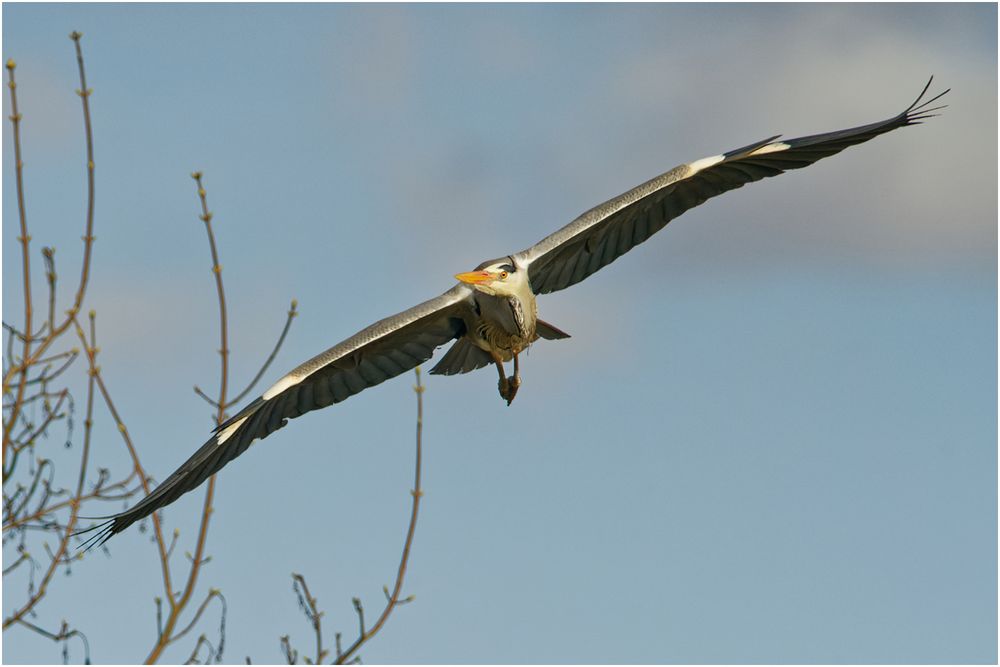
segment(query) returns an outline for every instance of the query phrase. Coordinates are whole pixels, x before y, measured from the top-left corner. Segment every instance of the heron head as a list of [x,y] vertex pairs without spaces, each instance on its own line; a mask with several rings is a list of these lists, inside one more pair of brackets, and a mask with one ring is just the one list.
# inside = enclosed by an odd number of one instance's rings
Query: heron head
[[498,260],[490,260],[481,264],[473,271],[456,275],[455,278],[464,283],[471,285],[477,290],[493,296],[514,296],[522,288],[526,278],[526,272],[519,269],[509,256]]

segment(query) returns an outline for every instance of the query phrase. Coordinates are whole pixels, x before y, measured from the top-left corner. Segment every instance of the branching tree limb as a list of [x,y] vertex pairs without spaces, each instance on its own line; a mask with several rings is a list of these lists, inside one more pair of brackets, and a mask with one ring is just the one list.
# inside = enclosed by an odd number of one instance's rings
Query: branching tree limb
[[[36,332],[34,295],[31,288],[30,235],[28,224],[21,133],[22,114],[19,107],[15,77],[16,63],[10,59],[6,63],[13,135],[15,186],[18,205],[24,308],[21,325],[3,324],[7,341],[3,372],[3,545],[16,545],[18,557],[3,573],[5,578],[21,576],[21,565],[28,564],[26,598],[3,619],[3,631],[15,626],[64,643],[71,637],[84,636],[64,621],[59,632],[51,632],[26,619],[34,617],[58,568],[69,569],[76,556],[71,553],[70,540],[84,502],[110,499],[106,492],[113,490],[116,500],[128,494],[129,478],[109,485],[106,471],[99,469],[97,479],[87,490],[94,389],[93,381],[88,382],[84,438],[74,492],[57,484],[56,459],[39,453],[40,444],[57,422],[65,422],[71,434],[73,400],[68,387],[52,388],[53,381],[60,380],[79,355],[75,348],[45,356],[49,349],[58,344],[75,320],[85,296],[93,244],[94,204],[94,154],[89,102],[91,90],[87,87],[79,32],[70,34],[77,56],[86,145],[88,190],[84,228],[84,254],[82,270],[73,305],[60,323],[56,324],[56,269],[54,248],[42,248],[48,292],[45,322]],[[21,342],[21,357],[13,357],[14,341]],[[34,553],[45,553],[45,559],[37,558]],[[38,535],[38,539],[28,537],[28,531]]]
[[[28,584],[25,599],[3,618],[3,630],[23,628],[62,643],[83,634],[64,622],[59,632],[52,632],[27,619],[35,617],[58,568],[68,569],[82,554],[72,552],[72,539],[84,505],[98,501],[119,503],[140,492],[148,494],[153,487],[140,459],[139,452],[117,408],[98,361],[96,313],[91,309],[86,326],[80,319],[91,268],[95,214],[95,159],[90,107],[91,90],[87,85],[80,33],[71,33],[77,62],[86,146],[87,199],[84,220],[84,249],[81,275],[71,307],[57,321],[56,288],[58,277],[53,246],[41,249],[47,289],[44,321],[39,327],[31,282],[32,272],[21,136],[23,118],[18,99],[14,60],[8,60],[6,66],[12,114],[13,146],[24,303],[23,321],[16,324],[4,322],[3,405],[3,547],[17,550],[2,572],[8,589],[5,601],[11,601],[13,577]],[[180,531],[175,530],[168,546],[159,515],[151,518],[162,574],[166,616],[160,615],[159,632],[146,660],[157,661],[166,647],[187,635],[199,623],[211,599],[223,601],[219,639],[214,647],[204,637],[196,645],[193,658],[207,645],[210,659],[220,660],[224,644],[225,602],[220,593],[212,588],[191,615],[184,614],[196,591],[199,571],[209,559],[205,554],[213,488],[211,481],[207,488],[196,545],[179,591],[175,591],[170,559]],[[70,484],[59,486],[58,458],[41,455],[40,445],[57,423],[67,423],[67,447],[72,444],[73,397],[69,387],[54,387],[82,354],[86,362],[86,404],[80,461]],[[98,402],[113,419],[132,464],[126,477],[113,482],[108,469],[91,465],[91,441]],[[210,246],[220,308],[221,359],[220,394],[216,402],[218,424],[226,417],[228,372],[228,335],[221,269],[204,191],[199,180],[199,197]],[[297,310],[294,301],[278,343],[265,363],[265,369],[277,353]],[[80,346],[54,353],[49,350],[61,344],[68,332],[74,334]],[[107,514],[98,509],[86,514]],[[251,385],[264,373],[259,371]]]
[[[351,599],[359,624],[357,639],[345,650],[341,646],[341,632],[335,635],[335,664],[346,664],[360,662],[358,653],[361,647],[374,637],[383,627],[394,609],[413,600],[413,596],[401,598],[402,589],[415,532],[420,503],[423,493],[421,485],[423,406],[423,395],[425,388],[421,383],[420,367],[415,368],[415,384],[414,389],[417,399],[417,416],[416,421],[414,486],[411,492],[412,499],[411,513],[399,566],[391,593],[387,586],[382,587],[387,603],[373,626],[366,628],[364,610],[360,597]],[[304,577],[293,573],[293,589],[298,597],[300,606],[312,626],[316,639],[315,661],[304,657],[306,664],[319,664],[328,654],[328,650],[323,648],[320,620],[323,615],[310,593]],[[288,635],[280,637],[282,652],[288,664],[295,664],[300,653],[292,647]]]
[[[164,549],[161,532],[157,531],[157,539],[163,565],[167,614],[160,624],[158,636],[146,660],[150,664],[158,661],[166,648],[186,635],[200,619],[209,602],[216,597],[222,600],[222,617],[219,642],[208,654],[221,660],[224,645],[225,599],[213,588],[197,610],[189,623],[182,629],[178,630],[182,614],[194,595],[201,567],[211,559],[206,554],[208,530],[214,497],[215,479],[213,474],[207,482],[194,552],[190,558],[185,584],[176,597],[170,584],[170,560],[174,543]],[[228,398],[229,379],[229,343],[227,301],[222,275],[222,269],[212,224],[213,213],[209,210],[202,172],[193,172],[192,177],[196,183],[201,212],[199,216],[205,226],[209,246],[220,317],[220,384],[218,397],[210,398],[196,386],[194,390],[216,408],[215,420],[220,426],[227,418],[227,411],[234,401]],[[274,349],[243,393],[251,390],[278,352],[296,313],[297,303],[293,301],[282,332]],[[211,646],[203,634],[199,639],[189,661],[196,659],[201,646]],[[158,522],[157,513],[153,513],[154,523]]]
[[[37,619],[57,569],[69,570],[84,554],[74,550],[74,536],[82,516],[107,514],[100,504],[123,502],[138,494],[148,495],[155,487],[141,460],[140,451],[115,403],[108,379],[99,364],[97,314],[91,309],[85,321],[82,315],[92,265],[95,218],[95,163],[90,101],[93,92],[87,85],[80,32],[70,34],[76,56],[86,152],[87,196],[85,201],[82,269],[70,307],[62,311],[58,308],[56,251],[52,245],[40,249],[47,290],[38,298],[31,288],[32,269],[21,131],[23,119],[18,99],[14,60],[6,62],[11,111],[12,140],[24,309],[19,322],[3,322],[2,410],[3,533],[5,601],[12,610],[3,618],[3,630],[24,629],[61,644],[68,663],[70,643],[82,646],[85,661],[90,663],[90,647],[84,632],[65,620],[53,632]],[[193,552],[179,570],[171,561],[182,534],[175,528],[167,541],[161,515],[151,515],[152,536],[160,566],[163,594],[155,599],[157,633],[145,659],[149,664],[162,659],[167,648],[197,632],[215,600],[220,601],[218,641],[200,633],[186,662],[221,662],[225,643],[226,599],[215,587],[199,593],[198,582],[202,567],[211,560],[206,551],[216,481],[213,476],[207,482]],[[228,409],[251,393],[277,355],[299,310],[293,299],[274,348],[244,388],[232,397],[227,304],[219,255],[201,172],[194,172],[201,218],[205,225],[219,309],[220,363],[218,396],[211,397],[196,386],[194,391],[214,407],[216,425],[225,422]],[[384,586],[386,605],[372,627],[366,627],[361,601],[353,601],[359,622],[358,638],[343,651],[340,632],[335,634],[336,663],[358,662],[358,649],[378,633],[395,607],[412,600],[400,598],[421,498],[422,383],[417,368],[415,389],[417,396],[416,465],[411,515],[393,591]],[[128,458],[127,473],[119,478],[92,458],[95,420],[104,415],[113,419]],[[74,368],[84,386],[82,443],[76,464],[66,473],[66,457],[43,448],[55,428],[66,426],[66,448],[74,442]],[[323,643],[322,614],[303,576],[294,575],[294,586],[315,635],[315,651],[302,659],[317,664],[332,657]],[[285,636],[281,646],[286,659],[294,663],[300,655]],[[27,585],[23,600],[12,593],[15,582]]]
[[413,601],[413,596],[401,599],[402,588],[414,536],[420,503],[423,493],[421,485],[423,406],[423,394],[425,389],[421,382],[420,370],[418,366],[415,370],[416,383],[414,388],[417,398],[417,404],[414,487],[411,492],[412,497],[411,516],[394,585],[390,594],[387,587],[382,588],[387,598],[385,607],[373,626],[366,631],[364,627],[363,610],[359,601],[356,606],[361,622],[361,629],[359,635],[346,651],[338,652],[335,664],[344,664],[355,658],[359,649],[379,632],[386,622],[394,609],[398,606]]

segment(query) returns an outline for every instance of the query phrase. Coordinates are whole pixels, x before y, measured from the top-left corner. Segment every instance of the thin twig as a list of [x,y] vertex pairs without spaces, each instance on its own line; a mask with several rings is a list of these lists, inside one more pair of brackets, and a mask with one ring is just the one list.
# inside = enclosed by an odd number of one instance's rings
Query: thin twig
[[[6,64],[12,111],[10,118],[12,124],[15,162],[15,178],[20,230],[19,242],[22,248],[22,274],[24,297],[24,331],[30,333],[32,329],[32,307],[29,238],[24,195],[23,170],[20,130],[22,116],[19,111],[17,103],[15,72],[16,64],[12,58]],[[11,430],[16,422],[24,392],[29,365],[27,361],[31,355],[31,340],[26,335],[24,342],[19,382],[12,412],[3,428],[2,458],[5,465],[8,448],[11,444],[10,437]],[[8,395],[10,379],[5,375],[3,382],[3,394]],[[18,366],[12,364],[9,374],[14,372]]]
[[50,476],[46,484],[51,484],[54,475],[52,462],[48,459],[40,459],[38,467],[33,476],[31,484],[27,487],[27,491],[24,495],[19,506],[14,509],[12,513],[15,516],[19,515],[27,506],[33,497],[39,486],[41,479],[42,473],[48,471]]
[[55,249],[51,247],[43,247],[42,252],[46,270],[46,275],[47,283],[49,288],[48,292],[49,296],[48,301],[48,315],[47,322],[50,334],[54,331],[55,321],[55,292],[57,277],[55,266],[54,257]]
[[225,294],[222,278],[222,266],[219,260],[215,239],[211,224],[213,214],[208,210],[206,192],[202,185],[202,172],[194,172],[192,176],[197,184],[202,210],[200,218],[205,224],[210,248],[212,263],[212,271],[215,277],[220,317],[220,346],[219,353],[221,358],[220,377],[220,388],[218,398],[216,402],[219,407],[219,415],[217,421],[220,425],[224,420],[224,409],[227,404],[228,366],[228,319]]
[[46,432],[51,423],[59,418],[59,410],[68,397],[68,389],[63,389],[56,395],[58,399],[54,408],[48,411],[42,423],[36,427],[31,433],[23,436],[18,436],[17,441],[25,443],[29,447],[42,433]]
[[293,665],[297,663],[298,652],[291,647],[289,636],[285,635],[285,636],[280,637],[280,644],[286,660],[286,664]]
[[199,637],[191,654],[184,664],[188,665],[191,664],[198,664],[197,657],[199,651],[203,645],[207,646],[209,651],[208,660],[205,664],[209,664],[213,657],[215,650],[212,645],[204,634],[199,636]]
[[58,377],[71,366],[78,356],[79,351],[75,348],[65,352],[53,355],[45,359],[36,362],[37,366],[45,364],[50,366],[52,362],[61,359],[66,359],[55,371],[48,373],[48,367],[37,377],[29,379],[27,385],[50,382]]
[[[175,601],[167,588],[170,609],[163,631],[147,657],[146,662],[152,663],[157,661],[165,648],[175,639],[173,632],[178,622],[181,611],[186,607],[194,591],[201,567],[206,561],[204,554],[214,495],[215,474],[208,479],[194,555],[188,577],[180,597]],[[216,418],[217,425],[224,423],[227,405],[228,365],[228,333],[226,299],[221,273],[222,267],[219,261],[214,235],[211,224],[212,214],[208,209],[206,192],[201,182],[202,172],[196,172],[191,175],[197,183],[202,212],[200,219],[204,222],[209,242],[219,304],[221,349],[220,390],[216,403],[218,407]],[[164,561],[164,568],[168,567]]]
[[[378,633],[395,607],[400,604],[412,600],[412,596],[402,601],[400,597],[414,535],[419,509],[420,500],[423,494],[421,487],[422,435],[422,403],[424,388],[421,382],[420,370],[418,366],[415,370],[416,383],[414,387],[417,399],[416,443],[414,487],[411,492],[413,500],[410,520],[395,583],[386,605],[375,624],[366,632],[362,626],[361,634],[347,650],[337,655],[336,664],[344,664],[350,661],[362,645]],[[363,626],[363,616],[358,603],[357,608]]]
[[203,399],[208,403],[214,408],[218,409],[219,405],[215,400],[210,397],[202,390],[195,384],[194,390],[197,395]]
[[218,598],[221,602],[223,606],[223,614],[225,614],[226,603],[224,598],[218,589],[210,589],[208,594],[196,611],[194,616],[187,626],[173,635],[170,641],[175,641],[180,639],[185,635],[197,624],[208,605],[212,600]]
[[[67,642],[70,638],[75,636],[80,638],[84,646],[85,655],[84,664],[91,664],[89,644],[85,634],[76,629],[70,630],[65,620],[58,633],[54,633],[47,631],[40,627],[22,619],[17,622],[42,636],[57,642]],[[64,658],[69,657],[64,649]]]
[[2,574],[5,576],[13,571],[24,562],[29,559],[28,554],[22,551],[18,559],[7,567],[3,569]]
[[359,597],[353,597],[352,602],[353,606],[358,617],[359,629],[359,637],[365,636],[366,632],[363,606]]
[[13,352],[13,347],[16,339],[22,335],[12,326],[2,321],[2,328],[10,332],[7,340],[6,353],[3,358],[3,370],[5,377],[8,373],[8,369],[12,369],[14,365]]
[[85,129],[87,161],[87,177],[88,181],[86,215],[86,232],[83,238],[84,244],[84,254],[79,285],[75,299],[66,322],[62,328],[66,328],[71,320],[81,308],[89,278],[89,273],[93,243],[96,239],[93,235],[93,231],[95,200],[95,167],[93,137],[89,100],[93,91],[87,87],[86,76],[82,51],[80,43],[82,33],[75,31],[69,34],[74,43],[77,59],[80,83],[81,87],[77,92],[81,99]]
[[301,587],[301,592],[296,589],[296,593],[299,594],[299,600],[302,608],[313,627],[316,638],[316,657],[312,664],[320,664],[329,652],[322,647],[321,617],[324,613],[319,611],[316,599],[311,594],[306,583],[305,579],[302,575],[293,573],[293,579],[296,585]]
[[284,326],[272,351],[263,364],[257,373],[249,383],[246,388],[230,401],[231,404],[240,403],[259,381],[275,358],[283,344],[293,320],[297,315],[297,300],[292,299]]
[[[87,471],[92,433],[95,389],[95,374],[88,374],[86,414],[84,422],[84,442],[77,487],[76,497],[80,498],[83,494],[83,489]],[[92,309],[89,314],[90,332],[89,353],[96,355],[98,351],[96,337],[96,315]]]
[[176,546],[179,538],[180,533],[179,529],[175,528],[173,532],[172,537],[170,544],[167,549],[166,553],[166,557],[168,561],[169,561]]

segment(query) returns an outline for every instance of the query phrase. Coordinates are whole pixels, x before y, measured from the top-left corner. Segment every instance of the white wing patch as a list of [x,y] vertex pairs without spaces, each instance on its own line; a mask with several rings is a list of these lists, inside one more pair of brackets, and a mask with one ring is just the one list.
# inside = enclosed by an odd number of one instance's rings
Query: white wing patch
[[687,165],[692,172],[688,175],[693,175],[697,172],[715,165],[721,162],[726,158],[723,154],[714,156],[703,158],[690,163]]
[[295,385],[302,381],[304,377],[298,377],[292,374],[287,374],[281,378],[267,390],[262,394],[262,399],[266,401],[276,396],[290,387]]
[[752,152],[751,155],[759,155],[781,151],[789,149],[790,147],[787,143],[781,142],[777,142],[768,144]]
[[228,440],[247,419],[249,416],[241,419],[228,426],[219,433],[217,437],[217,445],[221,445]]

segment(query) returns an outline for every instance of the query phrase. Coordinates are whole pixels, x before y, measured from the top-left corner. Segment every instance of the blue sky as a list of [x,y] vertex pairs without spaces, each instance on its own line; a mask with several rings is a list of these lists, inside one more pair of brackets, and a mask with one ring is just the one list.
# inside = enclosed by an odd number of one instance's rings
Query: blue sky
[[[581,285],[540,300],[541,316],[574,335],[569,341],[538,343],[522,363],[524,386],[509,409],[498,397],[493,372],[428,379],[425,412],[425,495],[405,592],[416,596],[362,653],[365,662],[995,662],[997,658],[997,293],[997,19],[994,5],[3,5],[3,57],[17,59],[29,207],[35,248],[55,244],[66,294],[78,271],[84,188],[83,144],[69,31],[83,31],[95,126],[98,240],[88,306],[97,309],[103,372],[149,471],[161,480],[206,439],[211,413],[190,388],[217,386],[217,305],[190,171],[203,169],[228,289],[235,382],[242,385],[269,351],[292,297],[302,311],[266,382],[371,322],[448,289],[455,273],[536,242],[578,213],[674,166],[779,133],[794,136],[858,125],[891,116],[909,104],[932,73],[951,104],[942,117],[880,138],[808,168],[711,200]],[[290,424],[231,464],[220,476],[202,589],[220,587],[228,601],[226,661],[278,662],[281,634],[305,649],[313,641],[291,591],[290,572],[302,572],[324,610],[326,634],[354,632],[353,595],[373,613],[395,571],[409,509],[414,402],[409,379],[401,378]],[[132,529],[58,579],[35,620],[53,628],[65,617],[87,634],[95,662],[142,661],[154,641],[158,562],[147,535]],[[9,128],[4,128],[3,317],[17,321],[21,306]],[[4,636],[5,662],[59,661],[56,646],[15,629]],[[95,444],[103,464],[122,472],[129,463],[110,419],[101,414]],[[165,512],[190,550],[202,495],[196,491]],[[20,600],[24,585],[5,581],[4,615]],[[194,640],[165,655],[168,662],[186,659]]]

